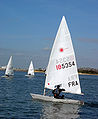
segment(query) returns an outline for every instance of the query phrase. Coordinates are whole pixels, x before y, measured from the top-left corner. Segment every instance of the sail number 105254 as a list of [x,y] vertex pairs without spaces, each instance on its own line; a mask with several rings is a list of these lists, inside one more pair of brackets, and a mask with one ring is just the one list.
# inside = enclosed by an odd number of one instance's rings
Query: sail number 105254
[[66,62],[61,64],[56,65],[56,69],[58,70],[68,68],[74,66],[75,66],[75,65],[74,61],[70,62]]

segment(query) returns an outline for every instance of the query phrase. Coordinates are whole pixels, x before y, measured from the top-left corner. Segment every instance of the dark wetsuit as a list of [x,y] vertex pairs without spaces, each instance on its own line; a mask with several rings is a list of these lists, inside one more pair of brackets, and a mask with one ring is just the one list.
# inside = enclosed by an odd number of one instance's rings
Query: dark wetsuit
[[60,99],[64,99],[64,95],[60,96],[60,93],[63,91],[65,91],[65,89],[61,89],[57,88],[52,91],[52,92],[54,96],[54,98]]

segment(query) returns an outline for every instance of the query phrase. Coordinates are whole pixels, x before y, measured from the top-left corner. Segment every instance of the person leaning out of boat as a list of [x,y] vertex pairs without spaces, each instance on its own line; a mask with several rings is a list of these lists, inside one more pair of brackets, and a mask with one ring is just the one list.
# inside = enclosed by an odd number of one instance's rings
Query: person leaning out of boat
[[64,89],[60,89],[60,85],[57,85],[57,88],[52,91],[52,92],[54,96],[54,98],[60,99],[64,99],[64,95],[60,95],[61,92],[66,90]]

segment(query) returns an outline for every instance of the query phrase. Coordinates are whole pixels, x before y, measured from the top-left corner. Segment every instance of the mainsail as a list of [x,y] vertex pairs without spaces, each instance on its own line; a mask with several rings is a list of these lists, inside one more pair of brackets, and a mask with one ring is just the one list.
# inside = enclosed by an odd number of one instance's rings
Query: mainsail
[[34,75],[34,69],[32,61],[31,61],[28,71],[28,75]]
[[14,75],[12,63],[12,56],[11,56],[8,63],[6,68],[5,75],[9,75],[10,76]]
[[59,87],[65,89],[65,92],[79,94],[81,94],[81,91],[79,79],[77,70],[77,66],[76,62],[75,55],[71,39],[70,33],[64,16],[63,17],[57,33],[53,46],[50,56],[49,63],[48,63],[46,79],[45,84],[45,88],[52,89],[54,89],[56,85],[60,85],[62,87]]

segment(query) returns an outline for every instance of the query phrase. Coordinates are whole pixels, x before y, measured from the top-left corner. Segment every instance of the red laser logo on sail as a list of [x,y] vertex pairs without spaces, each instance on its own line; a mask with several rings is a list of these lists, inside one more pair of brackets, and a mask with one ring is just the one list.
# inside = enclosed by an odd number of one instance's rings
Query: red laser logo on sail
[[60,52],[63,52],[63,48],[60,48]]

